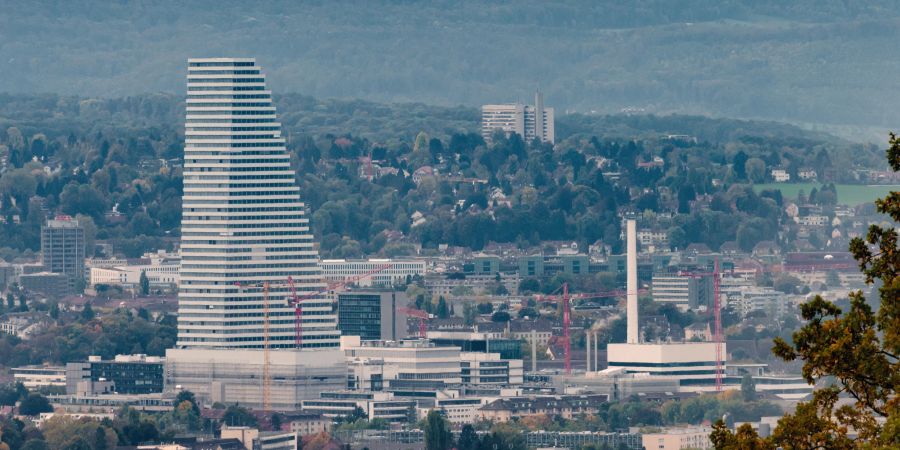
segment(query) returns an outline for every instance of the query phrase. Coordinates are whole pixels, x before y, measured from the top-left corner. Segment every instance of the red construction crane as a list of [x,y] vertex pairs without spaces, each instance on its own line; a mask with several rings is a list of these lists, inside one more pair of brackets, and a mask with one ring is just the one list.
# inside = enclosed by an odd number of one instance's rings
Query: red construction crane
[[300,301],[298,297],[293,279],[290,275],[287,279],[291,297],[295,310],[295,348],[299,349],[302,348],[302,309]]
[[[263,410],[268,412],[271,408],[271,385],[270,362],[270,335],[269,304],[271,288],[278,287],[267,281],[262,283],[247,284],[235,283],[239,291],[248,286],[262,288],[263,298],[263,346],[264,354],[262,384],[263,392]],[[326,289],[298,296],[291,276],[287,279],[295,312],[295,347],[300,350],[302,343],[302,300],[314,297],[328,291],[349,285],[363,278],[380,272],[392,266],[391,264],[385,264],[361,275],[354,276],[337,283],[328,284]]]
[[723,361],[724,357],[723,352],[723,339],[721,319],[721,310],[720,285],[721,275],[719,271],[719,261],[716,257],[713,272],[679,272],[679,275],[691,278],[700,278],[712,276],[714,285],[714,303],[713,307],[714,323],[714,335],[713,339],[715,346],[715,362],[716,368],[715,379],[716,391],[721,392],[723,388]]
[[[541,295],[536,296],[536,300],[542,302],[561,302],[562,306],[563,324],[563,331],[565,362],[565,367],[567,375],[571,373],[571,344],[570,340],[571,310],[571,300],[583,300],[597,298],[622,297],[627,295],[627,291],[621,290],[581,294],[576,294],[570,298],[568,291],[568,284],[564,283],[557,291],[562,290],[562,296],[550,294],[545,296]],[[638,294],[644,294],[648,292],[647,290],[639,290]]]
[[375,268],[365,273],[349,277],[339,282],[333,283],[329,283],[326,288],[298,296],[293,281],[292,277],[288,277],[288,285],[291,295],[291,302],[295,309],[295,348],[300,349],[302,345],[302,301],[308,299],[315,297],[327,292],[341,288],[378,273],[392,267],[392,264],[386,263]]
[[398,310],[405,313],[409,316],[417,317],[419,320],[419,338],[426,338],[426,326],[425,321],[433,316],[422,310],[400,307]]

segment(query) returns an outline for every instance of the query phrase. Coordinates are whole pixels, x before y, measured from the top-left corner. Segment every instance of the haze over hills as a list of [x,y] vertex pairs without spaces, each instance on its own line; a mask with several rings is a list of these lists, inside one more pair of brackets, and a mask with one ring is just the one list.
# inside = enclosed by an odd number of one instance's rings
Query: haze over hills
[[895,2],[798,1],[787,7],[778,1],[732,2],[694,0],[677,4],[653,0],[630,2],[627,8],[612,0],[549,3],[533,0],[510,2],[307,2],[292,5],[254,4],[252,9],[236,1],[198,2],[105,3],[80,0],[35,2],[28,7],[5,7],[0,19],[0,92],[21,93],[49,92],[86,96],[121,96],[160,91],[180,94],[184,88],[184,62],[189,56],[254,55],[267,70],[272,88],[279,92],[297,92],[321,98],[360,98],[368,100],[474,106],[486,102],[528,100],[537,86],[545,92],[547,100],[560,111],[678,113],[777,120],[822,127],[845,136],[883,141],[877,131],[896,125],[890,107],[900,102],[900,60],[891,57],[900,38],[900,4]]

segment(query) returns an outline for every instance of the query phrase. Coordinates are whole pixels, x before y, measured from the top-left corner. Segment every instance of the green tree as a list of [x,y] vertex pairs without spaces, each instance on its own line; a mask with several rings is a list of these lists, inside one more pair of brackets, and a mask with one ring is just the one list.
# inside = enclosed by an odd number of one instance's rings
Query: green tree
[[257,418],[247,409],[237,405],[230,405],[225,412],[222,419],[223,423],[232,426],[248,426],[253,427],[257,426]]
[[107,209],[108,200],[102,193],[92,186],[88,184],[79,184],[72,182],[65,187],[60,196],[60,204],[62,211],[73,216],[80,214],[84,214],[90,216],[96,221],[102,220],[103,214]]
[[95,318],[95,314],[92,307],[90,302],[87,302],[84,306],[81,312],[80,316],[81,320],[85,322],[93,320]]
[[742,379],[741,384],[741,391],[742,397],[745,402],[748,402],[756,400],[756,389],[754,380],[750,374],[745,374]]
[[149,294],[150,288],[150,282],[145,271],[142,270],[140,276],[139,282],[140,286],[141,295],[146,296]]
[[525,278],[520,282],[519,287],[519,291],[524,293],[525,292],[540,292],[541,288],[540,281],[535,278]]
[[494,322],[508,322],[512,319],[509,313],[505,311],[497,311],[492,315],[491,320]]
[[471,302],[466,302],[463,307],[463,314],[464,320],[466,325],[469,326],[473,325],[478,312]]
[[476,450],[479,442],[479,439],[474,428],[471,424],[466,424],[462,427],[456,448],[458,450]]
[[50,450],[48,444],[44,439],[33,438],[26,441],[23,445],[20,450]]
[[425,450],[449,450],[453,444],[452,434],[450,430],[449,423],[441,413],[437,409],[432,409],[426,417],[424,426],[425,442]]
[[23,312],[29,311],[28,310],[27,297],[25,293],[24,292],[20,292],[18,296],[19,304],[19,310]]
[[31,416],[35,416],[45,412],[52,412],[53,409],[46,397],[36,393],[31,393],[22,401],[19,407],[19,413],[23,415]]
[[72,441],[63,448],[63,450],[92,450],[91,446],[84,438],[80,436],[76,436]]
[[9,310],[13,310],[15,307],[15,297],[13,293],[12,292],[8,292],[6,296],[6,302],[8,311]]
[[173,403],[176,409],[184,402],[188,402],[190,405],[192,410],[198,414],[200,413],[200,409],[197,403],[195,395],[192,391],[186,390],[181,390],[177,394]]
[[479,314],[489,314],[493,313],[494,307],[493,309],[493,304],[489,302],[480,302],[482,303],[478,303],[476,308]]
[[37,181],[28,169],[22,169],[16,169],[5,173],[0,179],[0,192],[15,199],[17,204],[21,205],[27,203],[28,199],[36,193]]
[[749,158],[745,164],[745,172],[747,177],[754,183],[761,183],[765,182],[766,170],[766,164],[762,159],[756,158]]
[[96,428],[94,439],[94,443],[93,450],[107,450],[107,441],[106,432],[102,426]]
[[437,307],[436,314],[438,318],[445,319],[450,317],[450,315],[447,303],[443,296],[440,296]]
[[740,150],[735,155],[732,161],[732,168],[735,174],[738,179],[742,179],[746,178],[745,165],[749,157],[744,151]]
[[20,394],[11,383],[6,385],[0,386],[0,405],[10,406],[14,405],[20,398]]

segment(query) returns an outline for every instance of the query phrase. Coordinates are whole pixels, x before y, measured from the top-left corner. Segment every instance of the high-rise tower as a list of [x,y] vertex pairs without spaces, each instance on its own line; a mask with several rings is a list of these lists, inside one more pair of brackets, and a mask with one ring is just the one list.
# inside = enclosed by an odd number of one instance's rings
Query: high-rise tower
[[42,264],[48,272],[61,273],[68,276],[69,292],[80,282],[84,280],[85,241],[84,228],[75,220],[68,216],[58,216],[53,220],[49,220],[41,230],[41,242]]
[[[300,298],[325,288],[309,225],[271,96],[260,67],[250,58],[189,59],[187,82],[183,205],[177,347],[182,348],[262,348],[265,321],[263,284],[269,283],[268,327],[270,348],[295,348],[294,309],[289,302],[288,277],[292,278]],[[339,344],[336,316],[330,302],[319,295],[302,300],[302,348],[336,348]]]

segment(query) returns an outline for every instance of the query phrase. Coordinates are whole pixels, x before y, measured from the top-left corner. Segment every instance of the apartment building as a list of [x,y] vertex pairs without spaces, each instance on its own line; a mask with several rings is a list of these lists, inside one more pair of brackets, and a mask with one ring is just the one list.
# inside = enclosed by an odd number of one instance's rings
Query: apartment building
[[507,134],[515,133],[519,135],[527,142],[537,139],[550,144],[555,143],[554,109],[544,106],[542,92],[536,92],[534,105],[526,105],[519,103],[482,105],[482,135],[486,142],[490,142],[494,133],[501,131]]

